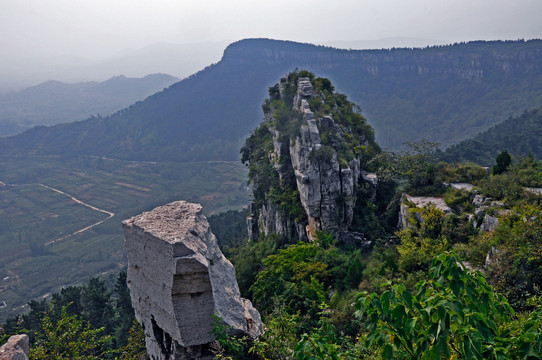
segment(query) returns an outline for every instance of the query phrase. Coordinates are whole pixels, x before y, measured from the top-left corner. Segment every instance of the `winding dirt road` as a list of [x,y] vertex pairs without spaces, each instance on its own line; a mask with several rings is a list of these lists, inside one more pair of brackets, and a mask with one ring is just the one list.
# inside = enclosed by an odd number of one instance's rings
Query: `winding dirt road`
[[40,183],[38,185],[45,188],[63,195],[68,197],[72,200],[93,210],[104,213],[108,215],[108,217],[100,221],[62,237],[45,243],[46,246],[49,246],[73,236],[77,234],[81,233],[101,224],[106,221],[113,217],[115,214],[106,210],[102,209],[96,207],[86,203],[78,199],[73,196],[62,191]]

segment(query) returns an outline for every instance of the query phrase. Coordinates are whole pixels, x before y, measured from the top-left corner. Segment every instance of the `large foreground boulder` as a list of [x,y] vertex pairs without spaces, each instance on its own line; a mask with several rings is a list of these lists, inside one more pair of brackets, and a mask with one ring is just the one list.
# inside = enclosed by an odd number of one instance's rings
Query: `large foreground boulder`
[[5,344],[0,347],[0,360],[28,360],[30,348],[29,347],[29,337],[24,334],[19,335],[15,335],[11,336]]
[[262,334],[263,326],[259,314],[248,300],[241,298],[236,280],[234,267],[223,255],[212,232],[199,204],[177,201],[144,213],[123,222],[128,260],[127,281],[137,319],[144,329],[148,354],[151,359],[202,359],[213,358],[210,348],[211,343],[215,340],[212,334],[213,315],[217,316],[235,332],[255,338]]

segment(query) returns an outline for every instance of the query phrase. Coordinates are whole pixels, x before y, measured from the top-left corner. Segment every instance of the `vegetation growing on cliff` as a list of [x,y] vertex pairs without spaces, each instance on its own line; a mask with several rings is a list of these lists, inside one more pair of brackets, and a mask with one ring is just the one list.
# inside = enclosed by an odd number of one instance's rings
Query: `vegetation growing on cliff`
[[[537,218],[527,218],[511,206],[534,207],[531,215],[542,212],[540,197],[534,194],[525,197],[525,186],[538,186],[542,168],[532,156],[513,163],[505,153],[496,159],[497,164],[492,174],[475,163],[452,164],[439,161],[438,144],[428,141],[407,144],[409,151],[365,154],[370,160],[366,165],[375,170],[379,180],[377,197],[371,200],[371,192],[361,186],[358,190],[361,205],[356,207],[353,224],[368,233],[376,246],[368,253],[335,240],[331,234],[319,233],[315,243],[287,245],[287,241],[273,243],[273,236],[237,248],[233,259],[237,268],[244,269],[238,274],[242,291],[259,307],[269,328],[255,351],[265,358],[326,359],[380,358],[387,359],[440,359],[443,353],[452,358],[512,358],[541,357],[542,315],[535,311],[540,304],[538,298],[542,293],[534,284],[540,283],[538,271],[541,255],[531,250],[532,259],[526,255],[542,238],[533,224]],[[299,115],[288,114],[282,99],[293,99],[293,87],[288,81],[270,88],[270,100],[264,104],[264,110],[277,115],[257,129],[243,150],[243,160],[253,166],[251,180],[257,192],[255,198],[269,199],[269,194],[278,195],[282,190],[278,176],[273,175],[273,138],[269,129],[282,129],[292,142],[300,122]],[[337,146],[337,135],[324,126],[319,128],[323,147],[310,155],[323,161],[331,158],[333,150],[346,163],[364,139],[356,135]],[[432,206],[417,209],[413,203],[407,213],[409,227],[396,232],[400,192],[421,196],[440,196],[453,210],[448,214]],[[311,110],[319,117],[330,111],[334,119],[341,119],[341,127],[349,127],[348,121],[336,109],[341,100],[334,99],[335,107],[327,101],[333,89],[328,81],[312,76],[311,81],[318,95],[310,101]],[[482,232],[475,223],[473,203],[477,193],[483,200],[489,197],[498,203],[483,209],[489,215],[515,214],[512,221],[504,217],[496,231]],[[456,264],[457,254],[463,260],[485,267],[486,273],[471,273]],[[446,187],[450,183],[471,183],[477,188],[476,192]],[[490,264],[482,264],[492,247],[499,250]],[[269,344],[283,347],[279,354],[269,348]],[[500,211],[499,201],[510,210]],[[522,271],[529,274],[520,280],[519,275]],[[359,295],[363,290],[374,294]],[[474,293],[481,298],[473,302]],[[441,254],[456,251],[451,256]],[[285,122],[290,115],[292,123]]]
[[[493,161],[501,164],[502,171],[489,171],[473,163],[449,164],[437,161],[436,146],[429,143],[412,144],[412,150],[395,154],[386,153],[376,157],[373,163],[382,179],[398,185],[400,190],[415,194],[441,196],[453,210],[447,214],[433,206],[409,209],[409,227],[396,233],[396,241],[378,243],[370,254],[343,247],[328,234],[318,234],[318,240],[311,244],[296,244],[272,253],[255,270],[251,287],[245,291],[261,309],[269,329],[254,349],[264,358],[283,359],[349,359],[370,358],[393,359],[436,359],[447,358],[498,359],[542,359],[541,276],[540,272],[542,235],[541,226],[542,201],[539,192],[524,188],[541,186],[542,163],[529,156],[504,166],[503,156]],[[483,221],[483,213],[500,220],[495,230],[479,230],[474,221]],[[443,183],[469,183],[475,185],[474,192],[443,186]],[[484,203],[482,219],[474,217],[475,197]],[[243,267],[244,257],[237,257],[234,264]],[[270,348],[270,344],[281,347],[280,353]],[[238,250],[247,251],[253,244]],[[376,217],[380,224],[384,217]],[[467,267],[457,262],[464,261]]]
[[278,207],[284,219],[292,219],[296,224],[306,220],[307,215],[301,204],[291,159],[290,150],[298,138],[303,121],[303,113],[299,107],[298,79],[307,79],[311,82],[312,92],[309,97],[309,106],[316,119],[321,119],[325,116],[329,116],[332,122],[319,121],[318,129],[322,146],[309,154],[309,161],[330,163],[336,153],[340,168],[349,168],[348,162],[356,158],[360,160],[361,166],[366,167],[368,163],[380,150],[371,127],[359,112],[359,107],[347,100],[346,96],[337,92],[328,79],[317,77],[310,72],[302,70],[290,73],[278,83],[268,89],[269,96],[262,107],[266,119],[246,141],[241,150],[242,160],[249,168],[249,180],[253,187],[254,201],[254,208],[260,209],[269,202]]
[[[542,164],[531,156],[501,167],[491,174],[474,163],[448,164],[437,160],[435,143],[410,143],[411,150],[400,153],[384,153],[374,157],[369,148],[358,148],[379,176],[378,196],[371,200],[369,189],[357,189],[366,199],[355,211],[354,225],[371,231],[372,251],[356,247],[355,243],[339,242],[331,233],[315,232],[315,242],[300,243],[272,234],[245,243],[241,231],[217,231],[218,239],[230,245],[229,254],[236,267],[242,294],[252,299],[263,315],[268,330],[259,341],[252,343],[221,335],[227,349],[260,359],[462,359],[542,359],[541,266],[542,218],[542,197],[535,191],[526,191],[525,187],[542,186]],[[249,175],[254,187],[255,202],[260,205],[269,200],[280,209],[283,216],[296,219],[302,211],[294,185],[288,158],[269,156],[274,150],[272,129],[282,128],[285,142],[294,140],[300,116],[279,97],[279,86],[269,88],[270,99],[263,108],[273,114],[247,141],[242,151],[244,161],[249,163]],[[74,331],[93,339],[93,343],[107,348],[109,352],[99,350],[101,358],[125,356],[128,360],[137,353],[137,347],[127,339],[114,341],[129,347],[112,347],[111,341],[118,338],[116,322],[107,323],[109,310],[85,318],[92,311],[84,310],[80,315],[90,324],[90,329],[79,326],[81,318],[71,317],[69,303],[49,315],[43,302],[41,316],[31,328],[46,330],[51,335],[43,339],[42,345],[58,342],[56,331]],[[397,232],[394,226],[402,190],[412,194],[442,196],[452,210],[448,215],[433,206],[407,210],[407,228]],[[367,138],[358,137],[338,148],[334,133],[323,130],[321,136],[328,149],[337,150],[345,162]],[[482,219],[473,212],[476,194],[484,200],[483,214],[500,220],[495,229],[483,231],[473,223]],[[444,187],[443,182],[468,182],[476,186],[475,192]],[[333,118],[346,116],[340,126],[348,127],[348,117],[323,100],[318,103],[323,110],[334,112]],[[238,214],[230,213],[214,223],[219,227],[244,221]],[[321,94],[334,93],[330,82],[312,77]],[[27,321],[23,318],[7,324],[15,331],[23,330],[13,325]],[[292,90],[284,87],[285,98],[293,97]],[[81,346],[82,351],[98,351],[94,348]],[[327,156],[325,150],[313,156]],[[315,104],[311,104],[317,113],[321,109]],[[276,168],[285,176],[281,180]],[[70,321],[74,327],[64,327]],[[370,138],[372,132],[362,133]]]

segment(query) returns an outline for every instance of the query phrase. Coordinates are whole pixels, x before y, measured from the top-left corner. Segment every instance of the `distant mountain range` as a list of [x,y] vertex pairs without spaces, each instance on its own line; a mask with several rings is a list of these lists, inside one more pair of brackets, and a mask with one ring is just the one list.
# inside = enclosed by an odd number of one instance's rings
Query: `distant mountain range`
[[124,76],[117,76],[103,82],[87,82],[72,84],[63,83],[58,81],[49,81],[30,87],[18,92],[0,95],[0,136],[14,135],[37,125],[50,125],[87,119],[92,116],[107,116],[155,93],[178,81],[178,78],[164,74],[154,74],[139,78],[128,78]]
[[234,43],[227,47],[220,61],[152,96],[110,117],[90,119],[76,123],[36,128],[17,136],[0,141],[0,154],[65,154],[68,148],[71,154],[100,155],[128,159],[190,161],[236,159],[241,142],[263,117],[260,107],[269,87],[282,75],[296,68],[309,70],[321,76],[330,78],[338,90],[346,94],[361,107],[370,124],[374,127],[377,139],[384,148],[397,149],[406,141],[425,138],[447,145],[466,139],[510,117],[542,103],[542,40],[474,42],[420,49],[365,50],[344,50],[292,42],[263,39],[249,39]]
[[232,41],[218,41],[216,42],[206,42],[181,44],[165,43],[155,43],[140,49],[128,49],[111,56],[101,56],[94,59],[62,56],[50,58],[41,57],[37,54],[27,53],[18,57],[14,54],[7,54],[0,58],[0,92],[19,90],[52,79],[70,83],[93,81],[102,81],[116,75],[122,74],[128,77],[141,77],[154,73],[166,73],[182,79],[200,70],[208,65],[219,61],[225,48]]
[[471,161],[483,165],[490,166],[494,164],[499,153],[506,150],[516,158],[524,156],[528,154],[533,154],[535,158],[542,159],[542,107],[538,107],[525,112],[519,116],[512,117],[501,123],[479,134],[473,138],[453,145],[444,152],[441,157],[443,160],[454,161]]

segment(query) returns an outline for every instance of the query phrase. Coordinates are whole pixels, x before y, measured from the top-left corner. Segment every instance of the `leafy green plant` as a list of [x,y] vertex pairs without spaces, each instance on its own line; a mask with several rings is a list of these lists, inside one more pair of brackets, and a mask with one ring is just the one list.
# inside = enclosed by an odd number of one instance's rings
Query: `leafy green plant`
[[103,359],[108,342],[111,340],[111,336],[103,336],[104,328],[96,329],[92,329],[89,323],[84,322],[79,316],[68,314],[64,306],[61,311],[61,316],[58,321],[54,321],[51,315],[53,308],[51,304],[50,311],[42,318],[41,329],[41,336],[37,338],[36,342],[31,349],[31,358],[36,360],[67,359]]
[[394,359],[398,358],[413,359],[537,359],[542,358],[541,311],[533,312],[518,328],[504,326],[513,319],[514,312],[504,297],[494,291],[479,271],[469,272],[456,256],[448,254],[440,254],[434,260],[429,280],[419,282],[416,286],[417,290],[415,294],[408,292],[403,285],[395,285],[381,295],[361,293],[356,300],[356,316],[365,318],[368,346],[375,345],[379,348],[383,359]]
[[471,162],[464,162],[466,163],[450,164],[446,165],[442,170],[443,180],[447,182],[461,182],[472,183],[487,177],[488,174],[485,168]]
[[218,315],[213,315],[212,330],[212,334],[221,347],[220,351],[217,355],[218,358],[227,359],[236,359],[243,355],[248,348],[248,342],[247,337],[241,337],[231,334],[231,328],[225,324],[223,320]]
[[401,240],[401,244],[396,247],[399,254],[399,266],[404,271],[409,272],[428,269],[434,256],[449,249],[449,243],[443,232],[444,219],[445,215],[443,211],[431,204],[422,208],[414,207],[408,208],[409,216],[408,217],[409,227],[398,232],[397,235]]
[[456,213],[461,213],[462,211],[473,212],[474,208],[472,204],[472,200],[473,196],[472,194],[464,190],[449,188],[444,195],[444,200],[449,207]]
[[251,289],[254,295],[254,301],[263,311],[271,309],[274,299],[278,297],[283,301],[290,313],[299,311],[303,314],[315,315],[318,311],[318,306],[326,300],[324,284],[328,279],[329,275],[327,265],[315,259],[319,249],[316,244],[307,244],[299,243],[281,250],[276,254],[265,259],[263,263],[265,267],[257,276],[256,280]]

